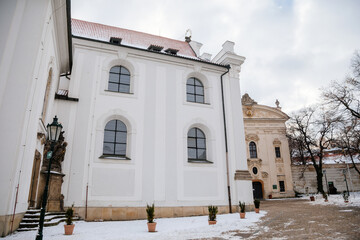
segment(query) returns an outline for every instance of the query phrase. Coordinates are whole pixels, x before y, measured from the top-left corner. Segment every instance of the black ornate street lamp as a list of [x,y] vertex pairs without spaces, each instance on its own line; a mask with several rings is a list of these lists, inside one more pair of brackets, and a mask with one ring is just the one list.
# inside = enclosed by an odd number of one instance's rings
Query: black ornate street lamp
[[58,119],[57,116],[55,116],[52,123],[47,125],[47,129],[48,139],[51,143],[50,150],[47,154],[47,159],[49,159],[49,162],[47,174],[45,187],[42,201],[42,205],[39,223],[39,227],[37,237],[36,235],[36,240],[42,240],[43,238],[43,229],[45,214],[47,202],[48,192],[48,187],[49,183],[51,166],[52,160],[52,154],[54,150],[54,147],[59,138],[60,134],[62,130],[62,125],[58,123]]

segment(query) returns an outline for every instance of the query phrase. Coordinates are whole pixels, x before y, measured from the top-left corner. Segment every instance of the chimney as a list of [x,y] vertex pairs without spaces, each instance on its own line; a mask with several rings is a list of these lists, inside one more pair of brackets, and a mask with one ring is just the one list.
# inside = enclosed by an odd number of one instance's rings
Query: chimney
[[211,60],[211,57],[212,55],[208,53],[204,53],[199,57],[204,60],[209,61]]
[[229,52],[234,53],[234,47],[235,43],[230,41],[226,41],[222,46],[224,51],[227,52]]
[[200,48],[201,48],[203,44],[195,41],[190,41],[189,43],[193,50],[196,54],[196,56],[199,56],[200,54]]

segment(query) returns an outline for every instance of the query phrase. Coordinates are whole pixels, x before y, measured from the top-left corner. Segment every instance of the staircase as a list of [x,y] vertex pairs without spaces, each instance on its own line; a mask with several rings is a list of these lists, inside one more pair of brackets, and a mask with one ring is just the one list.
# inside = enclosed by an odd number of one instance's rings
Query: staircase
[[[25,231],[38,230],[39,224],[40,214],[40,210],[38,209],[29,209],[25,214],[21,222],[17,231]],[[65,216],[65,212],[46,212],[45,215],[44,223],[44,227],[54,226],[59,224],[61,222],[65,222],[66,218]],[[80,220],[80,218],[76,216],[74,218],[73,216],[73,221]]]

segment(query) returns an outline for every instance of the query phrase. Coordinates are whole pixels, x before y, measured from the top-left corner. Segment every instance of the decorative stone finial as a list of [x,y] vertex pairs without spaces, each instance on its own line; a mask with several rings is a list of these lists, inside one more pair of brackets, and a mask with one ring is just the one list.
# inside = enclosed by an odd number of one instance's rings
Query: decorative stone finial
[[243,105],[253,105],[258,103],[252,99],[246,92],[242,97],[242,98],[241,100]]
[[276,99],[275,105],[276,103],[277,108],[280,108],[279,104],[281,103],[277,100],[279,99]]

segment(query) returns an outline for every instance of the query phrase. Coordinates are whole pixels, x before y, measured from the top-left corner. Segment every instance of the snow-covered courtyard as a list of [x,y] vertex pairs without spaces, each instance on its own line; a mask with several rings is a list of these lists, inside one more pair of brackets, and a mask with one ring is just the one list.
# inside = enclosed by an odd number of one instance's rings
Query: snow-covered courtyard
[[[221,236],[223,238],[228,238],[226,232],[235,230],[246,231],[255,226],[257,222],[261,221],[261,217],[266,216],[266,211],[260,211],[260,213],[250,212],[246,212],[246,219],[240,219],[239,213],[217,215],[217,225],[208,225],[208,216],[185,217],[177,218],[166,218],[156,219],[157,225],[155,234],[147,231],[147,220],[127,221],[88,222],[80,221],[75,222],[74,234],[70,236],[65,236],[63,224],[56,226],[44,228],[44,240],[48,239],[55,240],[65,239],[72,240],[101,240],[136,239],[192,239],[216,237]],[[18,232],[5,238],[7,240],[26,240],[35,239],[37,231],[30,231],[28,232]]]
[[[342,195],[343,194],[332,195],[328,195],[328,202],[325,202],[323,196],[320,194],[312,195],[315,197],[315,201],[309,201],[310,204],[314,204],[329,205],[335,205],[345,207],[349,207],[351,206],[356,207],[360,207],[360,192],[350,192],[350,195],[348,199],[348,201],[346,204]],[[304,199],[310,199],[309,195],[305,195],[301,197]]]

